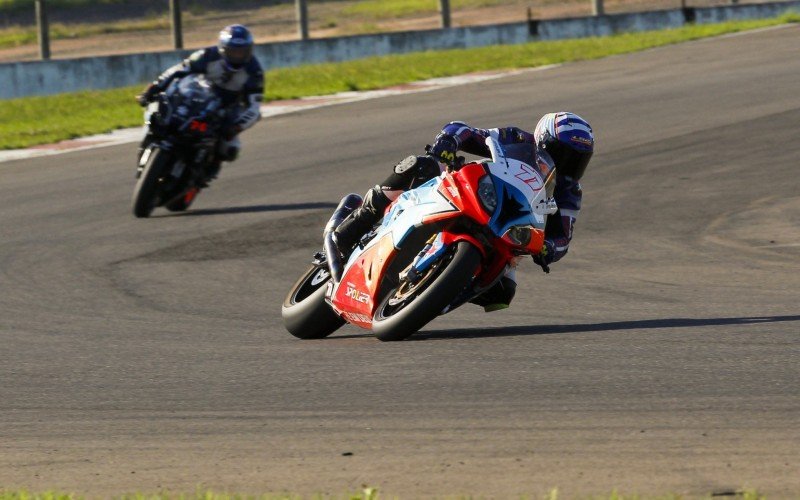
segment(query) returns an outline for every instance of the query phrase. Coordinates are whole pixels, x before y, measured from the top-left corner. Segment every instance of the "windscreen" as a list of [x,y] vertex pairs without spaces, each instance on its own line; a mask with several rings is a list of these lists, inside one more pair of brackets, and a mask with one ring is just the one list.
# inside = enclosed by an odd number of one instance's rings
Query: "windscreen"
[[517,160],[532,166],[536,164],[534,160],[535,146],[530,143],[515,143],[513,144],[509,144],[501,145],[505,155],[508,158]]
[[517,160],[535,168],[545,181],[545,186],[548,198],[553,196],[555,185],[555,168],[553,160],[547,152],[531,143],[516,143],[510,144],[500,145],[506,158]]
[[174,91],[171,97],[175,112],[181,121],[191,118],[204,117],[210,117],[212,111],[216,110],[220,104],[219,98],[215,94],[207,80],[202,75],[191,75],[180,80],[174,88]]

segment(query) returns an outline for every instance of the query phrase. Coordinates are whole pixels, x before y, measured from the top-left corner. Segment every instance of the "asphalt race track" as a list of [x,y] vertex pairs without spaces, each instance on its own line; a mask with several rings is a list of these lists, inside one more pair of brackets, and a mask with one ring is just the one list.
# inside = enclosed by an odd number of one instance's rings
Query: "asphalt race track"
[[[0,164],[0,486],[64,490],[102,496],[132,491],[194,491],[198,485],[229,491],[346,494],[366,484],[405,497],[469,494],[486,497],[542,494],[556,485],[564,496],[621,492],[702,494],[751,487],[777,498],[800,495],[800,110],[800,26],[712,39],[443,90],[318,109],[267,120],[245,136],[243,158],[228,167],[188,214],[137,220],[130,213],[135,145]],[[334,204],[345,192],[363,192],[384,177],[393,162],[418,151],[452,118],[484,126],[515,124],[531,128],[543,112],[567,109],[583,115],[597,130],[598,152],[584,180],[584,207],[570,254],[546,276],[528,261],[520,268],[518,296],[509,310],[488,314],[472,305],[437,320],[407,342],[385,344],[349,325],[325,341],[299,341],[283,331],[279,310],[284,295],[320,244],[321,230]]]

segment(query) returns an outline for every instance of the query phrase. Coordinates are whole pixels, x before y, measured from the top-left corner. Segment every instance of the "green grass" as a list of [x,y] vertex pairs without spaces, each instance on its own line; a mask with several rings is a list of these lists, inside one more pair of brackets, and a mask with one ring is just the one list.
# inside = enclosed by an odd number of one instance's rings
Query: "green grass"
[[[692,25],[677,29],[604,37],[458,50],[438,51],[370,58],[343,63],[320,64],[273,70],[267,73],[266,100],[286,99],[348,91],[377,89],[420,80],[482,71],[534,67],[551,64],[593,59],[713,36],[792,22],[800,22],[800,15],[794,14],[779,18],[698,26]],[[142,87],[130,87],[113,90],[73,93],[54,96],[25,98],[4,101],[0,107],[0,149],[13,149],[105,132],[121,128],[141,125],[141,111],[132,98]]]

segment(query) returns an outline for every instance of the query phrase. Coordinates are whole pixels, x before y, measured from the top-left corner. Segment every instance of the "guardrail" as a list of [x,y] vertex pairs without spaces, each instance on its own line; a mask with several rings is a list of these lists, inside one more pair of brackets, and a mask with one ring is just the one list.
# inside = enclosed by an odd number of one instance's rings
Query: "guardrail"
[[[47,60],[51,57],[47,0],[35,0],[35,11],[36,17],[40,59]],[[169,0],[170,19],[173,47],[177,50],[183,49],[182,9],[181,0]],[[309,40],[308,0],[294,0],[296,7],[296,20],[298,27],[298,35],[301,40]],[[449,0],[438,0],[442,28],[451,28],[451,14]],[[602,6],[603,0],[591,0],[596,13],[598,4],[601,6],[599,12],[602,13]],[[733,2],[738,0],[729,0]]]
[[[324,62],[337,62],[373,56],[431,50],[465,48],[502,44],[519,44],[534,41],[609,35],[617,33],[643,31],[679,27],[691,22],[705,24],[732,20],[774,17],[790,11],[800,11],[800,0],[755,4],[744,4],[702,8],[685,8],[657,11],[543,20],[529,20],[525,22],[432,30],[300,40],[256,45],[254,52],[266,69]],[[165,68],[174,64],[187,55],[189,51],[177,50],[163,52],[9,63],[0,64],[0,99],[4,99],[96,89],[115,88],[138,84],[151,80]]]
[[[48,16],[48,7],[47,0],[35,0],[35,7],[40,59],[48,60],[51,56]],[[168,0],[173,48],[178,50],[183,48],[182,9],[181,0]],[[299,39],[304,40],[309,39],[309,29],[308,0],[294,0],[295,4],[296,19]],[[451,10],[449,0],[438,0],[442,29],[451,28]],[[601,16],[605,13],[604,0],[587,0],[591,2],[593,16]],[[687,8],[686,0],[681,0],[681,8]],[[739,0],[726,0],[731,4],[737,4]]]

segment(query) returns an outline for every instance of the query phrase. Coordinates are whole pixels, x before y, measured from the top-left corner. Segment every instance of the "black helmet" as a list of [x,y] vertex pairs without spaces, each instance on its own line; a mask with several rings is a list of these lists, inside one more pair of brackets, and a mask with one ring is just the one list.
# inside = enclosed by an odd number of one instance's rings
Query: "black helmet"
[[545,149],[554,161],[558,174],[568,176],[578,180],[582,177],[593,154],[594,146],[594,136],[591,126],[579,116],[569,112],[561,112],[557,113],[548,113],[542,117],[536,127],[534,134],[537,146]]
[[252,56],[254,42],[252,34],[245,26],[236,24],[225,27],[220,33],[218,48],[224,62],[230,70],[235,70],[239,69],[249,62]]

